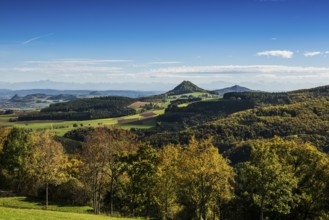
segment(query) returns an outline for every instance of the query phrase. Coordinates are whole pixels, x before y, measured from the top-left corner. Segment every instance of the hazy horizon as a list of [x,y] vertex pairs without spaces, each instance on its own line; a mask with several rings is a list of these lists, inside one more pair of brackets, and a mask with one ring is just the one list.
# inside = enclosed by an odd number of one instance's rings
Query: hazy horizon
[[50,1],[32,0],[28,1],[13,0],[0,2],[0,71],[2,86],[42,81],[60,82],[67,85],[82,85],[78,88],[92,89],[108,83],[114,87],[105,89],[154,90],[166,90],[184,80],[188,80],[207,89],[218,89],[236,84],[254,89],[269,91],[284,91],[319,86],[329,84],[329,31],[326,24],[329,19],[327,11],[329,4],[326,0],[225,0],[221,1],[209,0],[175,0],[142,0],[138,1],[126,0],[94,0]]
[[[170,90],[177,86],[181,82],[177,83],[145,83],[139,82],[135,83],[131,82],[121,83],[87,83],[65,82],[59,82],[47,80],[43,80],[39,81],[21,82],[14,83],[0,82],[0,89],[11,90],[79,90],[89,90],[102,91],[111,90],[142,91],[150,91],[165,92]],[[287,82],[285,83],[277,83],[273,89],[263,82],[243,82],[237,85],[235,82],[215,81],[207,83],[197,83],[191,82],[204,89],[211,90],[216,90],[231,87],[236,85],[249,88],[249,89],[262,91],[273,92],[278,92],[291,91],[301,89],[307,89],[327,85],[324,83],[316,84],[304,83],[296,84]]]

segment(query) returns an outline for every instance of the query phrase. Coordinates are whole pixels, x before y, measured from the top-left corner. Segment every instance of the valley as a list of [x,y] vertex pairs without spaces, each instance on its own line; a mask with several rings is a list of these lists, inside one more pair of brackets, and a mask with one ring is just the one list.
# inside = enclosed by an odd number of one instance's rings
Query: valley
[[[24,103],[31,106],[26,107],[24,104],[20,107],[16,105],[15,109],[15,114],[6,114],[0,115],[0,126],[7,127],[15,126],[28,129],[39,130],[49,129],[61,136],[71,130],[81,127],[118,126],[125,129],[148,129],[156,126],[156,117],[164,114],[166,108],[173,103],[181,108],[186,107],[192,103],[211,100],[217,100],[220,96],[201,89],[189,82],[184,81],[174,89],[164,94],[139,98],[133,98],[117,96],[93,97],[83,97],[72,95],[58,95],[54,96],[39,94],[33,94],[22,97],[16,95],[10,99],[13,102]],[[32,102],[37,103],[46,102],[37,107],[33,108]],[[48,99],[57,101],[49,103]],[[61,98],[60,101],[53,97]],[[111,113],[109,109],[114,109]],[[82,108],[83,104],[87,107]],[[2,107],[10,107],[5,105]]]

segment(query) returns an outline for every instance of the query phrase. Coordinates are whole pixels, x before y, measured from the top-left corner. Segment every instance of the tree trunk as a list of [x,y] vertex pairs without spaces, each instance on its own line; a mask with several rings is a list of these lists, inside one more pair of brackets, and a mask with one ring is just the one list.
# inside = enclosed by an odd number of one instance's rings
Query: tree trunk
[[206,220],[207,213],[205,212],[207,212],[206,208],[205,193],[204,179],[202,176],[201,181],[201,216],[203,220]]
[[112,176],[111,178],[110,189],[110,212],[111,216],[113,213],[113,186],[114,182],[113,184],[114,180]]
[[93,181],[93,204],[94,214],[97,214],[97,186],[98,182],[97,181],[98,174],[96,171]]
[[101,212],[101,184],[98,189],[98,193],[97,204],[98,204],[97,211],[98,216]]
[[264,210],[264,200],[263,197],[261,201],[260,214],[260,220],[263,220]]
[[45,207],[47,211],[48,207],[48,191],[49,185],[47,181],[46,186],[46,207]]

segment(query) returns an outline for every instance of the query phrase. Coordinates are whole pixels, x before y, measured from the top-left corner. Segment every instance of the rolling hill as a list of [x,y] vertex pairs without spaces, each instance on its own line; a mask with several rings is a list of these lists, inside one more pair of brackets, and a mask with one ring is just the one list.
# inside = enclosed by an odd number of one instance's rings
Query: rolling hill
[[184,81],[181,83],[172,90],[169,91],[165,93],[165,94],[170,96],[184,94],[198,92],[208,92],[208,91],[201,88],[192,83],[193,82],[188,81]]
[[220,95],[224,95],[225,93],[234,92],[250,92],[254,91],[248,88],[237,85],[234,85],[234,86],[221,89],[215,90],[212,91],[215,92]]

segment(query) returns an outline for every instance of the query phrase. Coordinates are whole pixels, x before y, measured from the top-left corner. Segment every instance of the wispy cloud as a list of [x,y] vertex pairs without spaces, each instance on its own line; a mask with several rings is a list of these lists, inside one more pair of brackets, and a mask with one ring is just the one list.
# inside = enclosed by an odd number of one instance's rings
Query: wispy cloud
[[75,65],[94,65],[98,64],[115,63],[126,63],[133,62],[132,60],[128,60],[110,59],[61,59],[57,60],[38,60],[26,61],[27,64],[63,64],[70,65],[68,64]]
[[21,43],[24,45],[28,44],[32,42],[40,39],[46,37],[53,35],[53,33],[49,33],[49,34],[37,36],[29,39]]
[[312,57],[317,56],[322,54],[322,52],[318,51],[312,51],[310,52],[305,52],[304,55],[306,57]]
[[133,62],[129,60],[105,59],[60,59],[58,60],[38,60],[26,61],[19,66],[14,67],[10,68],[7,68],[7,72],[26,73],[32,74],[36,73],[43,74],[88,74],[103,74],[122,73],[124,72],[125,64],[119,65],[122,63]]
[[257,53],[258,56],[268,56],[279,57],[289,59],[293,57],[294,53],[294,52],[286,50],[272,50],[270,51],[262,51]]
[[151,62],[148,64],[155,65],[162,65],[177,64],[182,64],[182,62],[176,61],[160,61],[158,62]]
[[216,74],[233,74],[231,73],[240,74],[275,73],[329,73],[329,67],[314,67],[294,66],[272,65],[248,65],[244,66],[240,65],[230,65],[228,66],[192,66],[170,67],[166,68],[152,69],[151,72],[156,74],[156,73],[160,74],[164,73],[179,74],[193,73]]

